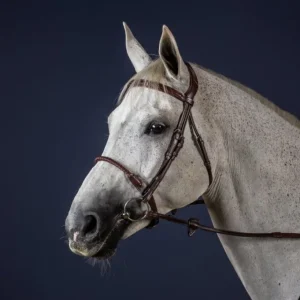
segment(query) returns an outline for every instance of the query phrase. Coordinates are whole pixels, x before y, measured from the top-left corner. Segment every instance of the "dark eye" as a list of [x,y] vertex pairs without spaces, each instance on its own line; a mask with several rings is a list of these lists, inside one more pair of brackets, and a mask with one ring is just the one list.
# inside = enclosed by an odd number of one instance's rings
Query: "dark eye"
[[152,134],[157,135],[163,133],[167,127],[165,124],[161,123],[156,123],[152,122],[154,123],[150,123],[147,128],[145,132],[145,134],[149,134],[148,135]]

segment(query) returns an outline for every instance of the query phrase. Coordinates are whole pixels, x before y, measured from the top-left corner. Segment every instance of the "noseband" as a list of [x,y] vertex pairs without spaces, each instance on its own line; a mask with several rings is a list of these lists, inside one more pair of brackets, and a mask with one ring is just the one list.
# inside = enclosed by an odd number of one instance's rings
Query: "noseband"
[[[158,213],[156,203],[153,194],[163,179],[172,163],[183,146],[184,142],[184,131],[188,122],[192,137],[207,170],[209,182],[209,187],[213,179],[210,161],[208,157],[204,142],[196,127],[191,110],[194,103],[194,98],[198,88],[198,79],[193,69],[190,64],[185,62],[190,76],[189,82],[189,86],[186,92],[182,93],[169,86],[156,82],[145,80],[132,80],[128,83],[127,87],[121,97],[120,101],[122,101],[129,89],[133,87],[145,87],[159,91],[169,95],[183,103],[183,108],[176,127],[173,132],[172,137],[166,152],[165,151],[164,159],[158,171],[148,185],[139,175],[133,173],[122,164],[111,158],[104,156],[97,157],[94,162],[103,161],[109,163],[121,170],[132,184],[141,194],[140,198],[134,198],[130,199],[125,203],[122,217],[132,222],[139,221],[146,218],[150,219],[151,221],[147,228],[152,228],[159,222],[159,218],[180,224],[187,225],[188,229],[188,235],[190,236],[198,229],[221,234],[246,237],[262,237],[285,238],[300,238],[300,233],[283,233],[279,232],[263,233],[250,233],[231,231],[218,229],[200,224],[198,219],[191,218],[188,221],[176,218],[170,215],[165,215]],[[132,219],[127,209],[129,202],[138,200],[147,204],[147,210],[143,216],[137,219]]]

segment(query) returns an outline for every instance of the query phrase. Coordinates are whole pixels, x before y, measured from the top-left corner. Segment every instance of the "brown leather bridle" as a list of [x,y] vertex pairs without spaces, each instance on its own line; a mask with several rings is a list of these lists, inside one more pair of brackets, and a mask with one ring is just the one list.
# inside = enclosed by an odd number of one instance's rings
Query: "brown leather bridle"
[[[146,228],[152,228],[158,223],[159,218],[179,224],[187,225],[188,229],[188,235],[191,236],[198,229],[221,234],[245,237],[260,237],[283,238],[300,238],[300,233],[283,233],[279,232],[263,233],[253,233],[241,232],[218,229],[200,224],[199,220],[194,218],[187,220],[178,219],[171,215],[166,215],[158,213],[157,208],[153,194],[166,174],[171,164],[178,154],[184,143],[184,131],[188,122],[193,140],[202,158],[208,174],[209,187],[213,179],[210,161],[208,157],[204,142],[196,127],[192,114],[191,109],[194,103],[194,98],[198,88],[198,79],[193,69],[189,63],[186,64],[190,77],[188,89],[184,94],[172,88],[172,87],[155,82],[146,80],[131,80],[127,86],[119,101],[122,101],[129,89],[133,87],[144,87],[156,90],[170,95],[183,103],[183,109],[178,121],[177,125],[174,131],[163,161],[159,169],[156,174],[148,185],[140,177],[129,170],[120,163],[113,159],[105,156],[96,157],[95,162],[104,161],[113,165],[122,171],[133,185],[141,194],[141,198],[134,198],[130,199],[125,203],[122,217],[132,222],[139,221],[146,218],[152,221]],[[143,216],[137,219],[132,219],[127,209],[128,204],[132,201],[140,201],[147,204],[147,210]],[[197,203],[201,203],[198,199]],[[144,189],[141,188],[145,185]]]

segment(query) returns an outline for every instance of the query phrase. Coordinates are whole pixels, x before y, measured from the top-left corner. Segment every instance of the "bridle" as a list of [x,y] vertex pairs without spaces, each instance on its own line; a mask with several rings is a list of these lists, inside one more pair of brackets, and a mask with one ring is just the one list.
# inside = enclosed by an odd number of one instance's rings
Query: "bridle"
[[[183,108],[176,127],[173,133],[162,163],[159,169],[148,185],[139,175],[133,173],[123,165],[110,157],[104,156],[100,156],[95,159],[95,162],[103,161],[111,164],[121,170],[136,189],[141,193],[141,197],[129,199],[125,204],[123,210],[122,218],[126,219],[132,222],[140,221],[144,219],[150,219],[151,221],[147,228],[151,228],[158,224],[159,219],[164,219],[178,224],[182,224],[188,226],[188,235],[191,236],[198,229],[221,234],[245,237],[261,237],[284,238],[300,238],[300,233],[283,233],[279,232],[263,233],[253,233],[241,232],[218,229],[200,224],[199,219],[191,218],[188,221],[176,218],[172,215],[166,215],[158,213],[156,203],[153,194],[163,179],[175,158],[176,158],[184,143],[184,131],[188,122],[192,138],[202,158],[207,171],[210,186],[213,180],[211,165],[203,140],[196,127],[191,110],[194,103],[194,97],[198,90],[198,79],[193,69],[190,64],[185,62],[190,76],[189,86],[186,92],[182,93],[169,86],[156,82],[145,80],[131,80],[128,84],[119,101],[122,101],[129,89],[133,87],[144,87],[156,90],[167,94],[179,100],[183,103]],[[147,209],[144,215],[136,219],[132,218],[128,210],[128,206],[131,201],[138,201],[147,204]],[[195,203],[202,203],[199,200]]]

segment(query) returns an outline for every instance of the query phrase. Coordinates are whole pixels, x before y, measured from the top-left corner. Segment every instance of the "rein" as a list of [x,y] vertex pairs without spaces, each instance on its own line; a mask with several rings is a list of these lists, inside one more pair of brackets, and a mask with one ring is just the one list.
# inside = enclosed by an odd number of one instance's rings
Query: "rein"
[[226,235],[242,237],[253,237],[276,238],[283,238],[300,239],[300,233],[286,233],[280,232],[258,233],[234,231],[227,230],[214,228],[215,227],[206,226],[200,223],[199,219],[193,218],[186,220],[177,218],[171,215],[166,215],[151,211],[147,212],[147,218],[158,218],[166,220],[177,224],[186,225],[188,229],[188,236],[192,236],[198,229],[209,232]]
[[[202,158],[207,171],[210,186],[213,180],[211,165],[205,146],[204,142],[196,127],[191,110],[194,103],[194,97],[198,90],[198,79],[193,69],[189,63],[186,64],[190,77],[189,87],[184,94],[176,90],[169,86],[159,83],[146,80],[131,80],[128,84],[120,100],[121,102],[128,90],[133,87],[144,87],[156,90],[170,95],[183,103],[183,108],[176,127],[174,131],[163,161],[158,171],[148,185],[139,175],[133,173],[126,167],[110,157],[102,156],[96,158],[94,162],[103,161],[109,163],[122,171],[126,176],[131,184],[141,193],[141,197],[129,199],[125,204],[123,209],[122,218],[129,221],[134,222],[149,218],[151,221],[147,228],[152,228],[159,223],[159,219],[163,219],[175,223],[187,226],[188,230],[188,235],[192,236],[198,229],[219,234],[243,237],[289,238],[293,239],[300,238],[300,233],[284,233],[280,232],[260,233],[253,233],[225,230],[207,226],[201,224],[199,220],[195,218],[191,218],[187,220],[180,219],[170,215],[159,214],[153,194],[163,179],[169,168],[183,146],[184,142],[184,130],[188,122],[193,141],[199,152]],[[147,209],[142,217],[135,219],[131,217],[127,207],[131,201],[140,201],[147,204]],[[199,199],[191,204],[204,204],[202,200]],[[176,210],[172,211],[173,216]]]

